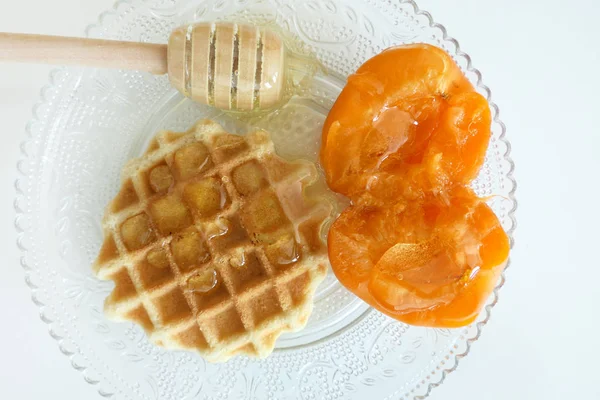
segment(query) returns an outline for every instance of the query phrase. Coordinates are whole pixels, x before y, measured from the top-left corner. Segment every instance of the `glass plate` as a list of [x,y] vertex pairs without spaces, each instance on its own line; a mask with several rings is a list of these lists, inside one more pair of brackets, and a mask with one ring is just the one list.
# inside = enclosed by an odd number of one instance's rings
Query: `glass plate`
[[[317,292],[314,311],[305,330],[281,337],[273,354],[262,361],[238,356],[223,364],[209,364],[194,353],[161,349],[149,343],[141,329],[133,324],[114,323],[103,318],[102,305],[113,284],[95,279],[89,269],[103,239],[100,223],[105,205],[117,192],[121,166],[130,158],[139,155],[150,137],[160,128],[185,129],[200,116],[216,119],[232,131],[244,132],[250,125],[182,98],[169,84],[166,78],[133,72],[85,69],[60,69],[53,72],[27,129],[28,138],[22,145],[23,158],[18,165],[16,220],[21,259],[35,303],[62,351],[81,374],[103,396],[118,399],[363,399],[369,396],[379,399],[422,399],[450,373],[478,337],[488,319],[503,281],[503,277],[475,324],[456,330],[411,327],[374,312],[340,286],[331,273]],[[316,158],[322,121],[343,85],[343,79],[369,57],[394,44],[427,42],[447,49],[482,94],[490,100],[492,95],[468,57],[442,27],[411,1],[366,1],[222,0],[134,0],[122,1],[86,30],[89,36],[124,40],[165,42],[172,28],[189,21],[225,19],[246,20],[258,23],[274,23],[298,37],[333,73],[319,77],[293,104],[257,122],[269,124],[278,151],[289,157]],[[484,168],[473,186],[481,196],[495,195],[489,202],[511,236],[515,226],[513,164],[509,157],[510,147],[496,105],[491,103],[494,120],[492,138]],[[293,152],[302,147],[302,155]]]

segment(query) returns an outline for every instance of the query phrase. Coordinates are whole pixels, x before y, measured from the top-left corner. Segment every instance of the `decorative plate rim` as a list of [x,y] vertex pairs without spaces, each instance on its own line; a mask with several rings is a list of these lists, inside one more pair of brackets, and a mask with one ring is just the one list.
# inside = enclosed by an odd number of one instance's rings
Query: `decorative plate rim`
[[[56,84],[56,76],[63,69],[57,68],[51,71],[49,75],[49,81],[40,91],[40,98],[32,108],[32,117],[25,127],[25,139],[20,142],[20,157],[17,163],[17,173],[18,177],[15,181],[16,197],[14,203],[15,216],[14,223],[17,235],[16,245],[20,251],[20,257],[19,261],[25,273],[25,282],[30,289],[32,301],[39,308],[40,318],[48,327],[50,336],[55,339],[61,352],[70,359],[73,368],[80,372],[85,381],[92,385],[97,385],[99,394],[104,397],[112,395],[102,390],[101,380],[93,379],[86,375],[87,366],[82,366],[73,359],[79,353],[67,349],[63,343],[63,337],[56,333],[54,326],[55,321],[46,314],[46,305],[38,296],[38,286],[31,280],[31,273],[38,268],[28,264],[26,258],[29,252],[22,240],[28,231],[20,224],[30,211],[24,211],[18,204],[27,197],[20,184],[22,178],[30,178],[25,166],[32,158],[27,149],[29,144],[35,139],[31,128],[33,124],[40,121],[38,110],[48,102],[47,94]],[[466,62],[466,69],[477,77],[476,86],[484,92],[493,114],[493,122],[498,124],[501,132],[498,139],[506,145],[506,150],[502,158],[510,165],[505,177],[513,184],[509,196],[512,203],[512,207],[507,214],[512,223],[510,228],[507,232],[510,238],[511,250],[514,246],[514,240],[513,235],[517,225],[515,214],[517,207],[517,202],[515,195],[517,184],[514,178],[514,162],[510,156],[511,146],[506,137],[506,126],[500,119],[498,106],[492,101],[491,91],[482,81],[482,75],[480,71],[473,67],[470,56],[461,50],[458,41],[447,34],[447,30],[442,24],[436,23],[430,13],[419,8],[414,0],[397,0],[402,4],[406,4],[412,7],[416,15],[427,18],[430,28],[437,29],[441,32],[443,40],[452,44],[456,49],[456,57],[462,57]],[[472,344],[478,340],[484,327],[491,317],[491,311],[499,299],[499,291],[505,283],[505,273],[511,261],[509,260],[506,267],[487,304],[482,312],[483,316],[474,326],[476,331],[470,336],[465,338],[465,351],[455,354],[450,366],[441,370],[437,381],[429,381],[424,394],[415,396],[414,400],[423,400],[428,397],[433,389],[441,385],[449,374],[457,369],[460,360],[466,356],[470,351]],[[102,26],[106,17],[117,14],[117,10],[124,4],[131,4],[132,0],[117,0],[112,8],[100,14],[95,24],[88,25],[85,30],[85,35],[89,36],[91,30]]]

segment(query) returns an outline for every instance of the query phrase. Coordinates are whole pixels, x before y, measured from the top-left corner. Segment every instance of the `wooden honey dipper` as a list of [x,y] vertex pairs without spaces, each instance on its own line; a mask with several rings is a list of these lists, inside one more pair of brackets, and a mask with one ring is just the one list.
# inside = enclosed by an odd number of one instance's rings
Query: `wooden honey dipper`
[[159,75],[167,73],[171,84],[184,95],[196,101],[222,109],[245,111],[271,108],[282,101],[286,90],[285,46],[281,38],[272,31],[247,24],[218,22],[191,24],[175,29],[170,36],[168,44],[158,44],[10,33],[0,33],[0,61],[28,62],[113,68],[145,71]]

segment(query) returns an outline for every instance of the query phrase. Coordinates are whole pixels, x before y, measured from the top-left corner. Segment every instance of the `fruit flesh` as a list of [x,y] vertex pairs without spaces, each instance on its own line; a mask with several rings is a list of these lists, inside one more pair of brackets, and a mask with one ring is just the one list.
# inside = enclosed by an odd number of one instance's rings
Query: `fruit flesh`
[[329,234],[329,257],[336,276],[345,286],[372,306],[399,320],[416,325],[447,327],[465,326],[474,320],[494,286],[507,260],[509,248],[508,239],[493,211],[468,188],[483,164],[490,136],[491,114],[486,100],[478,94],[447,53],[431,45],[410,45],[389,49],[367,61],[349,80],[324,123],[321,160],[330,188],[352,199],[352,204],[333,224]]

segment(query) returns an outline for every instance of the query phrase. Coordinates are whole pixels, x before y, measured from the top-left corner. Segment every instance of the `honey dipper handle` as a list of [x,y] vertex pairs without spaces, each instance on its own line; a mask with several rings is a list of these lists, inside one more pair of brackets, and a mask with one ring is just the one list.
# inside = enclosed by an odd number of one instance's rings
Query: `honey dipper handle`
[[73,65],[146,71],[155,74],[167,74],[167,45],[81,38],[39,35],[0,32],[0,61],[41,63],[48,64]]

